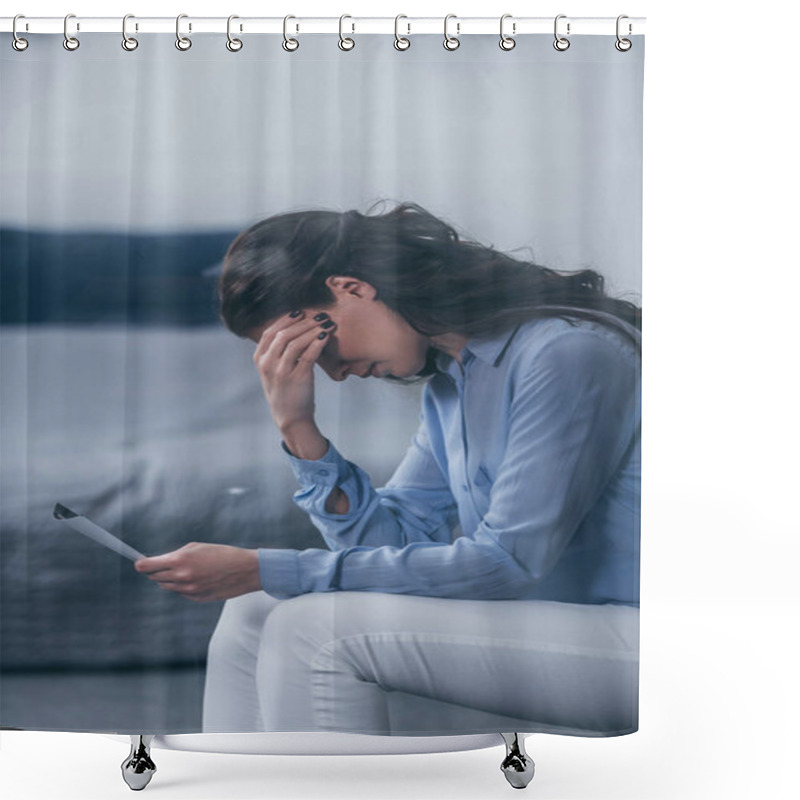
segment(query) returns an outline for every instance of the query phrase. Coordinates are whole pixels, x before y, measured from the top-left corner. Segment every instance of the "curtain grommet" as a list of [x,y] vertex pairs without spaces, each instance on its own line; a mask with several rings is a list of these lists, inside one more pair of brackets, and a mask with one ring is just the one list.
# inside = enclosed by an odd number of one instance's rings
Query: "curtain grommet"
[[238,52],[243,48],[243,44],[242,40],[232,36],[231,31],[231,21],[234,19],[239,19],[238,15],[232,15],[228,17],[227,26],[227,35],[226,48],[231,52]]
[[[556,50],[563,52],[567,50],[570,46],[570,42],[568,38],[559,35],[558,28],[558,23],[560,19],[566,19],[568,15],[560,14],[555,17],[554,26],[554,30],[555,40],[553,45]],[[571,27],[569,21],[567,24],[567,36],[569,36]]]
[[445,17],[444,24],[444,37],[443,46],[449,51],[456,51],[460,45],[460,40],[457,38],[460,32],[460,23],[457,21],[456,32],[456,36],[450,36],[448,33],[448,22],[450,18],[457,18],[457,14],[449,14]]
[[[399,20],[402,18],[408,19],[406,15],[402,14],[395,17],[395,37],[394,46],[396,50],[401,51],[408,50],[411,44],[410,38],[400,37],[399,32]],[[407,35],[410,35],[410,23],[407,23]]]
[[[628,52],[632,47],[632,43],[630,39],[622,38],[620,34],[620,23],[622,19],[629,19],[628,15],[621,15],[617,18],[616,25],[616,37],[615,48],[621,52]],[[628,35],[632,34],[632,24],[628,23]]]
[[[338,46],[343,51],[349,51],[353,49],[355,45],[354,39],[349,37],[344,37],[343,32],[343,22],[345,18],[353,18],[348,14],[343,14],[339,20],[339,39]],[[353,22],[352,26],[352,32],[355,32],[355,26]]]
[[[70,52],[77,50],[80,45],[80,41],[75,37],[69,36],[68,31],[68,20],[77,16],[74,14],[67,14],[64,19],[64,36],[63,47]],[[77,29],[79,30],[79,25]]]
[[[179,14],[176,20],[176,40],[175,45],[178,50],[183,51],[187,51],[192,45],[192,40],[188,37],[182,36],[180,30],[180,20],[184,18],[188,18],[188,14]],[[191,23],[189,29],[191,32]]]
[[[287,23],[289,19],[297,19],[292,15],[288,15],[284,17],[283,32],[283,36],[284,40],[282,44],[283,49],[288,52],[295,52],[299,47],[299,41],[295,38],[291,38],[287,36]],[[299,32],[299,25],[295,27]]]
[[17,32],[17,20],[25,17],[24,15],[18,14],[13,18],[12,29],[13,38],[12,41],[12,46],[16,52],[23,52],[28,48],[29,44],[28,40],[19,36]]
[[137,49],[139,43],[136,38],[128,36],[126,28],[127,24],[127,20],[135,16],[131,14],[128,14],[123,17],[122,26],[122,35],[123,37],[121,45],[124,50],[131,52]]
[[[507,52],[515,48],[516,42],[512,36],[507,36],[504,32],[504,20],[513,16],[510,14],[503,14],[500,20],[500,38],[499,47],[503,50]],[[512,23],[512,34],[516,34],[515,23]]]

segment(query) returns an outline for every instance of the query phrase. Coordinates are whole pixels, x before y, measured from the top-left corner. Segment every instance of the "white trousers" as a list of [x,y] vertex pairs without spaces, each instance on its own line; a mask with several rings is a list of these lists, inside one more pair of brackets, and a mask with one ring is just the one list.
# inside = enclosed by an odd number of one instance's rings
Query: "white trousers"
[[548,732],[590,736],[622,735],[638,729],[639,609],[620,605],[587,605],[535,600],[483,601],[365,592],[312,593],[281,601],[261,591],[227,599],[209,645],[202,723],[203,732],[324,731],[407,736],[515,732]]

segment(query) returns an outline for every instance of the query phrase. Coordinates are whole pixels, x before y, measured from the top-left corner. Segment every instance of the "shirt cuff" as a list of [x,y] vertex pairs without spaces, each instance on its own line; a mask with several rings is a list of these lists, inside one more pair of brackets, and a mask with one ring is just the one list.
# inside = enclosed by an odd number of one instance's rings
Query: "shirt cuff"
[[287,599],[301,594],[299,582],[298,550],[274,548],[259,548],[257,552],[260,580],[263,591],[278,599]]
[[348,470],[347,463],[343,457],[328,439],[328,450],[320,459],[314,460],[301,459],[294,456],[289,450],[285,442],[281,440],[281,446],[289,459],[291,467],[298,481],[303,487],[322,486],[334,487],[346,479]]

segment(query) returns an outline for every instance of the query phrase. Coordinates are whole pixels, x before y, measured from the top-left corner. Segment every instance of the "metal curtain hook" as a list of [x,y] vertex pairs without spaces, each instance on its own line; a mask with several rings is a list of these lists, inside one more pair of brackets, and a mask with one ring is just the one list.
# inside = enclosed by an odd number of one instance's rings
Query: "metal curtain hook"
[[[625,52],[631,49],[632,45],[632,41],[626,38],[621,38],[620,33],[620,21],[623,19],[629,19],[628,15],[621,15],[617,18],[616,25],[616,35],[617,41],[615,42],[615,46],[618,51]],[[632,32],[632,24],[628,23],[628,30],[629,36]]]
[[[64,37],[63,47],[69,51],[74,51],[79,47],[80,43],[78,39],[74,37],[70,37],[68,33],[68,20],[77,16],[74,14],[66,14],[64,21]],[[79,24],[77,28],[79,31]]]
[[[348,14],[343,14],[339,20],[339,40],[338,45],[340,49],[347,51],[352,50],[355,45],[353,38],[343,36],[343,22],[345,18],[353,18]],[[352,31],[355,32],[355,24],[351,22]]]
[[[500,20],[500,40],[499,44],[500,48],[506,51],[512,50],[515,46],[516,42],[513,38],[504,34],[504,22],[506,18],[511,18],[512,14],[503,14]],[[516,33],[515,23],[512,23],[512,33]]]
[[460,21],[457,25],[456,32],[457,30],[456,36],[450,36],[448,33],[448,22],[450,18],[457,18],[457,14],[449,14],[445,17],[444,24],[444,40],[443,45],[447,50],[452,51],[456,50],[460,45],[460,41],[457,37],[460,32]]
[[[239,19],[238,15],[232,15],[228,17],[227,26],[227,39],[226,46],[229,51],[233,52],[237,52],[242,49],[243,43],[241,39],[233,38],[231,32],[231,21],[234,19]],[[241,32],[241,25],[240,30]]]
[[[182,51],[186,51],[192,46],[192,42],[190,38],[182,36],[180,30],[180,21],[184,18],[188,18],[188,14],[179,14],[176,19],[176,48]],[[191,32],[191,23],[188,28]]]
[[[555,37],[554,46],[558,51],[564,51],[568,49],[570,45],[569,39],[559,36],[558,29],[558,23],[561,18],[566,19],[568,15],[560,14],[556,16],[554,24],[554,33]],[[567,37],[570,33],[570,24],[568,21],[567,26]]]
[[[131,14],[128,14],[123,17],[122,28],[122,33],[123,39],[121,45],[126,51],[134,51],[138,46],[138,41],[136,38],[130,37],[127,34],[126,28],[127,20],[135,16]],[[138,24],[137,29],[138,31]]]
[[29,43],[26,39],[19,37],[17,33],[17,20],[21,18],[25,18],[24,15],[18,14],[13,18],[12,29],[13,36],[12,45],[16,51],[23,51],[28,48]]
[[[402,17],[407,19],[407,16],[402,14],[395,17],[395,36],[394,47],[400,51],[407,50],[411,45],[410,39],[399,36],[399,21]],[[410,36],[410,23],[407,23],[408,33]]]
[[[299,41],[294,38],[287,38],[287,21],[290,19],[297,19],[292,15],[288,15],[284,18],[283,33],[284,40],[282,44],[284,50],[292,52],[298,49],[299,45]],[[296,25],[296,30],[299,31],[299,25]]]

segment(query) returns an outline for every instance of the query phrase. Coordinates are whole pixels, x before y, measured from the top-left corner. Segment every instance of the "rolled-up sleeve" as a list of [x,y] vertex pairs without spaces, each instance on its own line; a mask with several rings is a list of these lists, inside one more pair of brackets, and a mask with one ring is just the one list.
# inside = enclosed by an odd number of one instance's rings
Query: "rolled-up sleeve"
[[[435,541],[429,536],[397,545],[364,546],[356,543],[333,552],[319,549],[259,551],[263,589],[281,598],[309,592],[342,590],[372,591],[472,599],[515,599],[523,596],[549,572],[620,463],[638,427],[640,369],[634,357],[622,353],[618,345],[605,337],[568,332],[551,341],[526,364],[522,356],[508,413],[508,437],[506,451],[493,483],[488,510],[476,529],[453,541]],[[377,524],[399,524],[397,513],[367,492],[363,497],[354,491],[357,485],[366,493],[364,479],[345,476],[357,501],[353,516],[354,524],[373,502],[380,510]]]
[[[420,417],[420,425],[402,461],[384,487],[374,488],[368,474],[357,465],[345,459],[329,440],[327,452],[318,460],[301,459],[294,456],[282,441],[282,447],[301,488],[293,496],[294,503],[309,515],[331,551],[368,550],[380,547],[403,548],[415,542],[451,543],[458,520],[457,507],[445,476],[430,447],[424,412]],[[330,573],[329,551],[318,549],[297,550],[261,548],[258,553],[261,582],[265,591],[282,598],[312,591],[335,590]],[[348,510],[344,515],[326,511],[325,505],[333,487],[338,487],[348,498]]]
[[[400,547],[419,541],[450,542],[457,519],[456,504],[446,479],[430,449],[424,416],[421,415],[420,425],[403,459],[386,485],[375,489],[368,474],[357,465],[345,459],[329,440],[327,452],[318,460],[298,459],[281,443],[295,475],[302,488],[292,496],[296,505],[308,514],[332,551],[357,545],[368,546],[390,545]],[[326,511],[325,504],[334,486],[346,493],[349,503],[348,511],[343,514]]]

